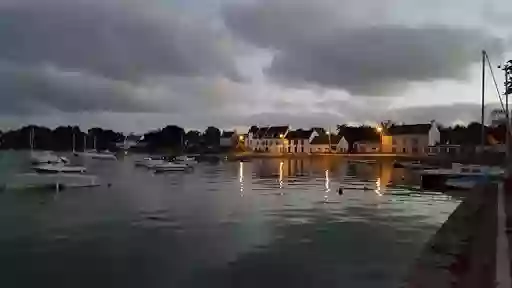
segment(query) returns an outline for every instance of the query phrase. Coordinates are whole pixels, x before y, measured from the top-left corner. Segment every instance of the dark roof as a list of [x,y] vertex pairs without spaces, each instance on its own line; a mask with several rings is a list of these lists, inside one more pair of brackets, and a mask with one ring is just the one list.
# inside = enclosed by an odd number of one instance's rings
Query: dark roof
[[311,135],[313,132],[313,130],[296,130],[294,131],[289,131],[286,137],[288,140],[297,139],[309,139]]
[[256,133],[255,134],[255,138],[262,138],[264,137],[266,133],[269,128],[270,127],[260,127]]
[[257,126],[251,126],[248,132],[249,133],[253,133],[253,134],[257,132],[259,129],[259,127]]
[[392,135],[408,135],[415,134],[413,135],[427,134],[429,133],[431,126],[431,124],[417,124],[413,125],[408,125],[392,126],[387,129],[387,133],[385,134]]
[[265,138],[279,138],[281,134],[282,135],[286,134],[289,128],[288,126],[272,126],[270,127],[269,127],[265,134]]
[[314,137],[310,144],[313,145],[328,145],[330,142],[331,144],[332,145],[337,145],[341,139],[343,137],[336,135],[327,135],[322,135]]

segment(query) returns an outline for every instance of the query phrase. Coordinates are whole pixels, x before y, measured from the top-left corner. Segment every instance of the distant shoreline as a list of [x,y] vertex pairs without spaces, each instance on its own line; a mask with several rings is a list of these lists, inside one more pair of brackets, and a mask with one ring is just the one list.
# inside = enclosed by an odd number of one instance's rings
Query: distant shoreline
[[394,158],[417,159],[423,159],[429,156],[417,155],[406,155],[402,154],[382,153],[356,153],[352,154],[330,153],[319,153],[309,154],[305,153],[291,154],[262,153],[244,152],[246,153],[235,153],[228,156],[229,159],[246,159],[269,158],[276,158],[293,159],[323,157],[329,157],[352,158]]

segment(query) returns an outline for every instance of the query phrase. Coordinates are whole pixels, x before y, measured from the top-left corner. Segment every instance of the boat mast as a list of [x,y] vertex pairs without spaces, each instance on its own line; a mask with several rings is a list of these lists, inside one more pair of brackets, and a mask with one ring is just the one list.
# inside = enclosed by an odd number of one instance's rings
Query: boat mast
[[75,135],[76,136],[73,130],[72,141],[73,141],[72,148],[72,152],[75,153],[76,140],[75,137],[76,139]]
[[[507,123],[506,128],[506,151],[507,155],[506,159],[507,163],[506,167],[508,168],[510,167],[510,132],[511,134],[510,125],[511,125],[510,120],[509,99],[510,90],[509,88],[510,74],[512,67],[510,61],[504,65],[505,79],[505,99],[506,105],[505,103],[506,111],[506,119]],[[508,172],[509,173],[511,172],[509,168]]]
[[[506,92],[508,85],[508,71],[505,67],[505,96],[506,122],[507,120],[506,129],[506,137],[505,141],[506,147],[506,161],[509,162],[510,154],[510,125],[509,104],[509,97],[507,91]],[[507,166],[508,168],[508,164],[507,162]]]
[[481,150],[482,153],[484,151],[485,143],[485,111],[484,107],[485,103],[485,81],[486,51],[482,49],[482,72],[481,93]]
[[31,127],[30,132],[30,137],[29,135],[30,139],[29,140],[31,141],[29,142],[31,151],[33,151],[34,147],[34,129],[35,128]]

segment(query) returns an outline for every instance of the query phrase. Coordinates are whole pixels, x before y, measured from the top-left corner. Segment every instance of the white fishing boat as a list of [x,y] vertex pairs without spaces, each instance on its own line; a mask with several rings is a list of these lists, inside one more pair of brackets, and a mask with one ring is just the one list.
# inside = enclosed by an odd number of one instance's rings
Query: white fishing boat
[[156,172],[164,172],[179,171],[183,171],[191,169],[192,167],[186,164],[175,163],[171,162],[165,162],[167,163],[157,164],[152,166],[151,168]]
[[86,168],[82,166],[77,166],[67,165],[63,163],[56,163],[52,164],[42,164],[32,167],[36,172],[43,173],[55,174],[56,173],[84,173],[86,172]]
[[58,191],[63,189],[74,188],[96,187],[101,185],[97,177],[92,175],[74,174],[51,174],[29,173],[21,174],[13,175],[7,182],[2,185],[3,189],[8,190],[29,190],[33,189],[40,190],[50,190],[54,189]]

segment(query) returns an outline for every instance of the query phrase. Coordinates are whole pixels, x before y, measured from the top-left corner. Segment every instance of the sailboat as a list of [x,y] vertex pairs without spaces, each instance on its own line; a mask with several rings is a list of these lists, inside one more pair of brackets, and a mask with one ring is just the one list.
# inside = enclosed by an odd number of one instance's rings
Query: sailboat
[[68,165],[69,161],[67,158],[58,156],[49,151],[45,151],[40,153],[36,153],[33,151],[34,145],[34,132],[32,128],[30,135],[30,139],[32,164],[35,165],[31,168],[35,171],[39,173],[49,173],[53,174],[58,173],[84,173],[86,170],[86,168],[81,166],[74,166]]
[[49,151],[37,151],[39,152],[34,151],[35,145],[34,138],[35,140],[35,132],[33,126],[30,131],[30,147],[31,151],[30,156],[30,160],[32,164],[40,164],[47,163],[45,164],[58,163],[66,163],[70,161],[68,159],[64,157],[60,157],[54,154],[53,152]]
[[96,148],[96,137],[94,137],[93,148],[93,150],[87,151],[85,150],[86,146],[84,144],[84,154],[83,152],[81,156],[93,159],[104,160],[117,160],[117,158],[115,154],[108,151],[106,151],[98,152]]

